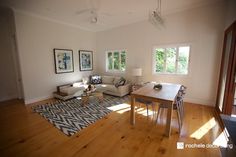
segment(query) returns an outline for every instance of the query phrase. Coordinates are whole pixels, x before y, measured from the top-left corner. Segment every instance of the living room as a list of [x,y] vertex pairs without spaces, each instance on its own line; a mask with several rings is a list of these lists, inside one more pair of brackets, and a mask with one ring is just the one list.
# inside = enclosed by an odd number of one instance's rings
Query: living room
[[[67,2],[47,0],[39,2],[32,2],[28,0],[20,1],[9,0],[1,2],[1,19],[4,24],[1,28],[1,39],[2,55],[0,64],[1,68],[2,77],[0,93],[2,124],[6,124],[9,117],[14,116],[8,123],[16,120],[15,112],[23,117],[18,120],[25,120],[32,105],[44,104],[53,101],[54,93],[58,86],[75,83],[92,75],[122,77],[129,81],[131,86],[138,82],[151,82],[180,84],[186,86],[187,90],[184,101],[191,105],[186,107],[189,111],[185,116],[191,119],[198,118],[201,123],[193,122],[196,126],[192,128],[184,123],[181,133],[184,142],[197,142],[187,136],[212,118],[218,97],[218,86],[220,78],[223,46],[224,40],[224,31],[236,20],[236,5],[234,0],[206,0],[190,1],[186,0],[173,2],[169,0],[155,1],[125,1],[91,0]],[[29,126],[43,124],[44,128],[32,129],[34,133],[24,132],[22,136],[13,131],[5,131],[13,128],[9,124],[2,132],[1,139],[8,144],[1,143],[1,152],[7,156],[17,153],[21,156],[27,155],[31,156],[50,155],[51,152],[54,156],[66,155],[95,156],[108,156],[105,152],[109,152],[113,155],[122,156],[133,156],[137,152],[137,156],[154,156],[155,154],[150,148],[155,147],[153,143],[149,145],[147,141],[142,148],[135,146],[124,151],[117,152],[111,149],[103,152],[85,145],[96,136],[102,134],[102,130],[94,135],[92,130],[103,124],[112,130],[119,129],[119,124],[113,127],[113,122],[121,120],[123,125],[117,133],[123,136],[124,127],[130,128],[129,117],[129,110],[124,118],[120,118],[118,113],[112,113],[113,117],[107,120],[99,121],[89,129],[73,135],[73,139],[68,140],[66,135],[57,132],[52,125],[36,113],[31,113]],[[187,72],[183,74],[157,73],[154,53],[159,49],[189,47],[187,67]],[[55,49],[72,50],[73,71],[57,74],[55,59]],[[180,152],[176,150],[176,143],[172,144],[168,142],[168,138],[164,137],[164,142],[154,150],[158,154],[165,156],[171,156],[169,150],[180,155],[192,155],[192,150],[187,150]],[[125,52],[125,69],[115,69],[114,65],[109,69],[109,52],[114,56],[114,52]],[[91,70],[87,71],[81,70],[80,51],[90,51],[92,57]],[[144,135],[137,131],[143,127],[147,128],[153,123],[137,115],[136,130],[141,139],[137,142],[141,143],[145,140]],[[164,23],[156,24],[151,23],[149,17],[149,11],[160,7]],[[213,142],[221,130],[213,129],[206,138],[200,141]],[[75,145],[79,142],[72,141],[79,137],[86,141],[80,148],[67,147],[66,142]],[[47,138],[42,144],[38,138],[44,138],[44,134],[49,139],[58,138],[47,145]],[[46,148],[54,143],[58,146],[52,149],[60,149],[63,145],[63,152],[48,149]],[[208,150],[206,154],[210,156],[220,156],[220,152]],[[133,72],[136,68],[141,69],[141,76],[134,76]],[[25,150],[33,142],[40,148],[37,153],[37,147],[31,147],[29,151]],[[194,156],[203,155],[201,150],[195,150]],[[110,135],[114,140],[109,141],[113,147],[117,137]],[[174,141],[182,139],[173,132]],[[13,98],[13,108],[19,109],[20,113],[10,108]],[[164,124],[157,134],[164,133]],[[15,145],[11,149],[11,144],[18,141],[21,145]],[[164,150],[165,142],[172,148]],[[104,142],[100,141],[102,146],[109,148]],[[217,135],[210,139],[215,130]],[[97,146],[100,144],[95,142],[91,146]],[[174,126],[178,126],[178,122],[173,122]],[[193,110],[200,110],[195,115]],[[45,130],[50,127],[50,134]],[[132,137],[130,129],[127,134]],[[16,99],[24,99],[19,103]],[[152,125],[152,132],[156,133]],[[29,139],[29,135],[36,136]],[[159,141],[163,138],[157,136]],[[107,134],[100,137],[106,138]],[[24,150],[22,155],[19,150]],[[217,123],[216,128],[221,126]],[[69,150],[74,153],[68,154]],[[129,149],[134,150],[134,154]],[[146,108],[143,113],[146,114]],[[36,133],[41,135],[37,137]]]

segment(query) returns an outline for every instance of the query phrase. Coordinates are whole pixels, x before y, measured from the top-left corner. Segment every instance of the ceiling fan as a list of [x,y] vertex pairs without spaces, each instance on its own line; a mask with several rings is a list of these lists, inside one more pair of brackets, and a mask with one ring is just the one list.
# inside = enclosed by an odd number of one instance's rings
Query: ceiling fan
[[158,26],[163,26],[164,24],[164,20],[162,16],[161,15],[161,0],[157,0],[157,8],[155,10],[151,11],[150,10],[149,16],[149,20],[153,25]]
[[90,16],[89,21],[90,23],[94,24],[98,24],[99,21],[98,20],[99,16],[112,16],[111,14],[107,13],[99,12],[100,1],[98,0],[90,0],[88,4],[90,6],[86,9],[83,9],[76,12],[77,15],[81,15],[86,14]]

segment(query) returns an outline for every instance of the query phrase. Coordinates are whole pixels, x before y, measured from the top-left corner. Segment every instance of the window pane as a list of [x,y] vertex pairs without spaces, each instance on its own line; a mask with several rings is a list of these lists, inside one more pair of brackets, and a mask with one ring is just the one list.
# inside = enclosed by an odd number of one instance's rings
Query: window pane
[[121,53],[121,69],[119,70],[124,71],[125,71],[126,67],[126,53],[127,52],[123,51]]
[[113,64],[112,52],[108,52],[108,70],[112,70]]
[[114,68],[115,70],[119,70],[119,52],[114,52],[114,58],[113,56],[114,62],[113,61],[114,64]]
[[179,47],[179,51],[178,64],[178,70],[177,72],[181,74],[187,74],[188,72],[189,57],[189,53],[190,47],[188,46],[184,47]]
[[164,49],[160,48],[159,48],[157,49],[156,50],[155,59],[156,63],[155,67],[156,65],[156,72],[164,72],[165,57],[165,53]]
[[175,67],[176,63],[176,52],[177,48],[166,48],[166,72],[169,73],[175,73],[176,69]]

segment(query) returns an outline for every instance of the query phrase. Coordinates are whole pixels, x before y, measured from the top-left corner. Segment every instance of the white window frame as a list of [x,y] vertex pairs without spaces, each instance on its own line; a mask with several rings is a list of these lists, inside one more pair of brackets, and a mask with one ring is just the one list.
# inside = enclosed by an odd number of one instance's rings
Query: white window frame
[[[180,44],[164,45],[154,46],[153,48],[152,57],[153,65],[152,63],[153,67],[152,65],[152,71],[154,75],[186,75],[184,76],[189,75],[190,71],[190,67],[191,45],[190,43],[186,43],[184,44]],[[176,55],[176,59],[175,66],[176,68],[174,73],[162,72],[156,72],[156,62],[155,57],[156,53],[156,49],[158,49],[159,48],[165,48],[163,49],[170,48],[177,48]],[[186,47],[188,46],[189,48],[189,52],[188,69],[187,74],[183,74],[177,73],[178,67],[178,63],[179,51],[179,47]],[[166,70],[166,59],[165,57],[165,61],[164,66]],[[166,52],[165,53],[166,55]]]
[[[123,49],[119,50],[112,50],[106,51],[105,55],[106,65],[105,63],[106,68],[106,72],[115,72],[122,73],[126,72],[127,65],[124,71],[120,70],[121,66],[120,68],[121,64],[121,52],[125,51],[126,55],[125,62],[125,66],[127,63],[127,50],[126,49]],[[112,69],[113,70],[108,69],[108,61],[109,63],[108,58],[108,53],[109,53],[112,52],[112,58],[113,58],[114,52],[119,52],[119,70],[115,69],[114,68],[114,61],[113,59]]]

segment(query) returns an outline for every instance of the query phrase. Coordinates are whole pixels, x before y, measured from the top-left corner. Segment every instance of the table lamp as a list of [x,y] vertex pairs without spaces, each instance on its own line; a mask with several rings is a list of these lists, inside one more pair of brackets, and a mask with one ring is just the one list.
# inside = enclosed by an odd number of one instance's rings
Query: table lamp
[[132,70],[132,76],[135,76],[136,78],[136,79],[135,83],[139,84],[139,79],[142,75],[142,69],[140,68],[136,68]]

